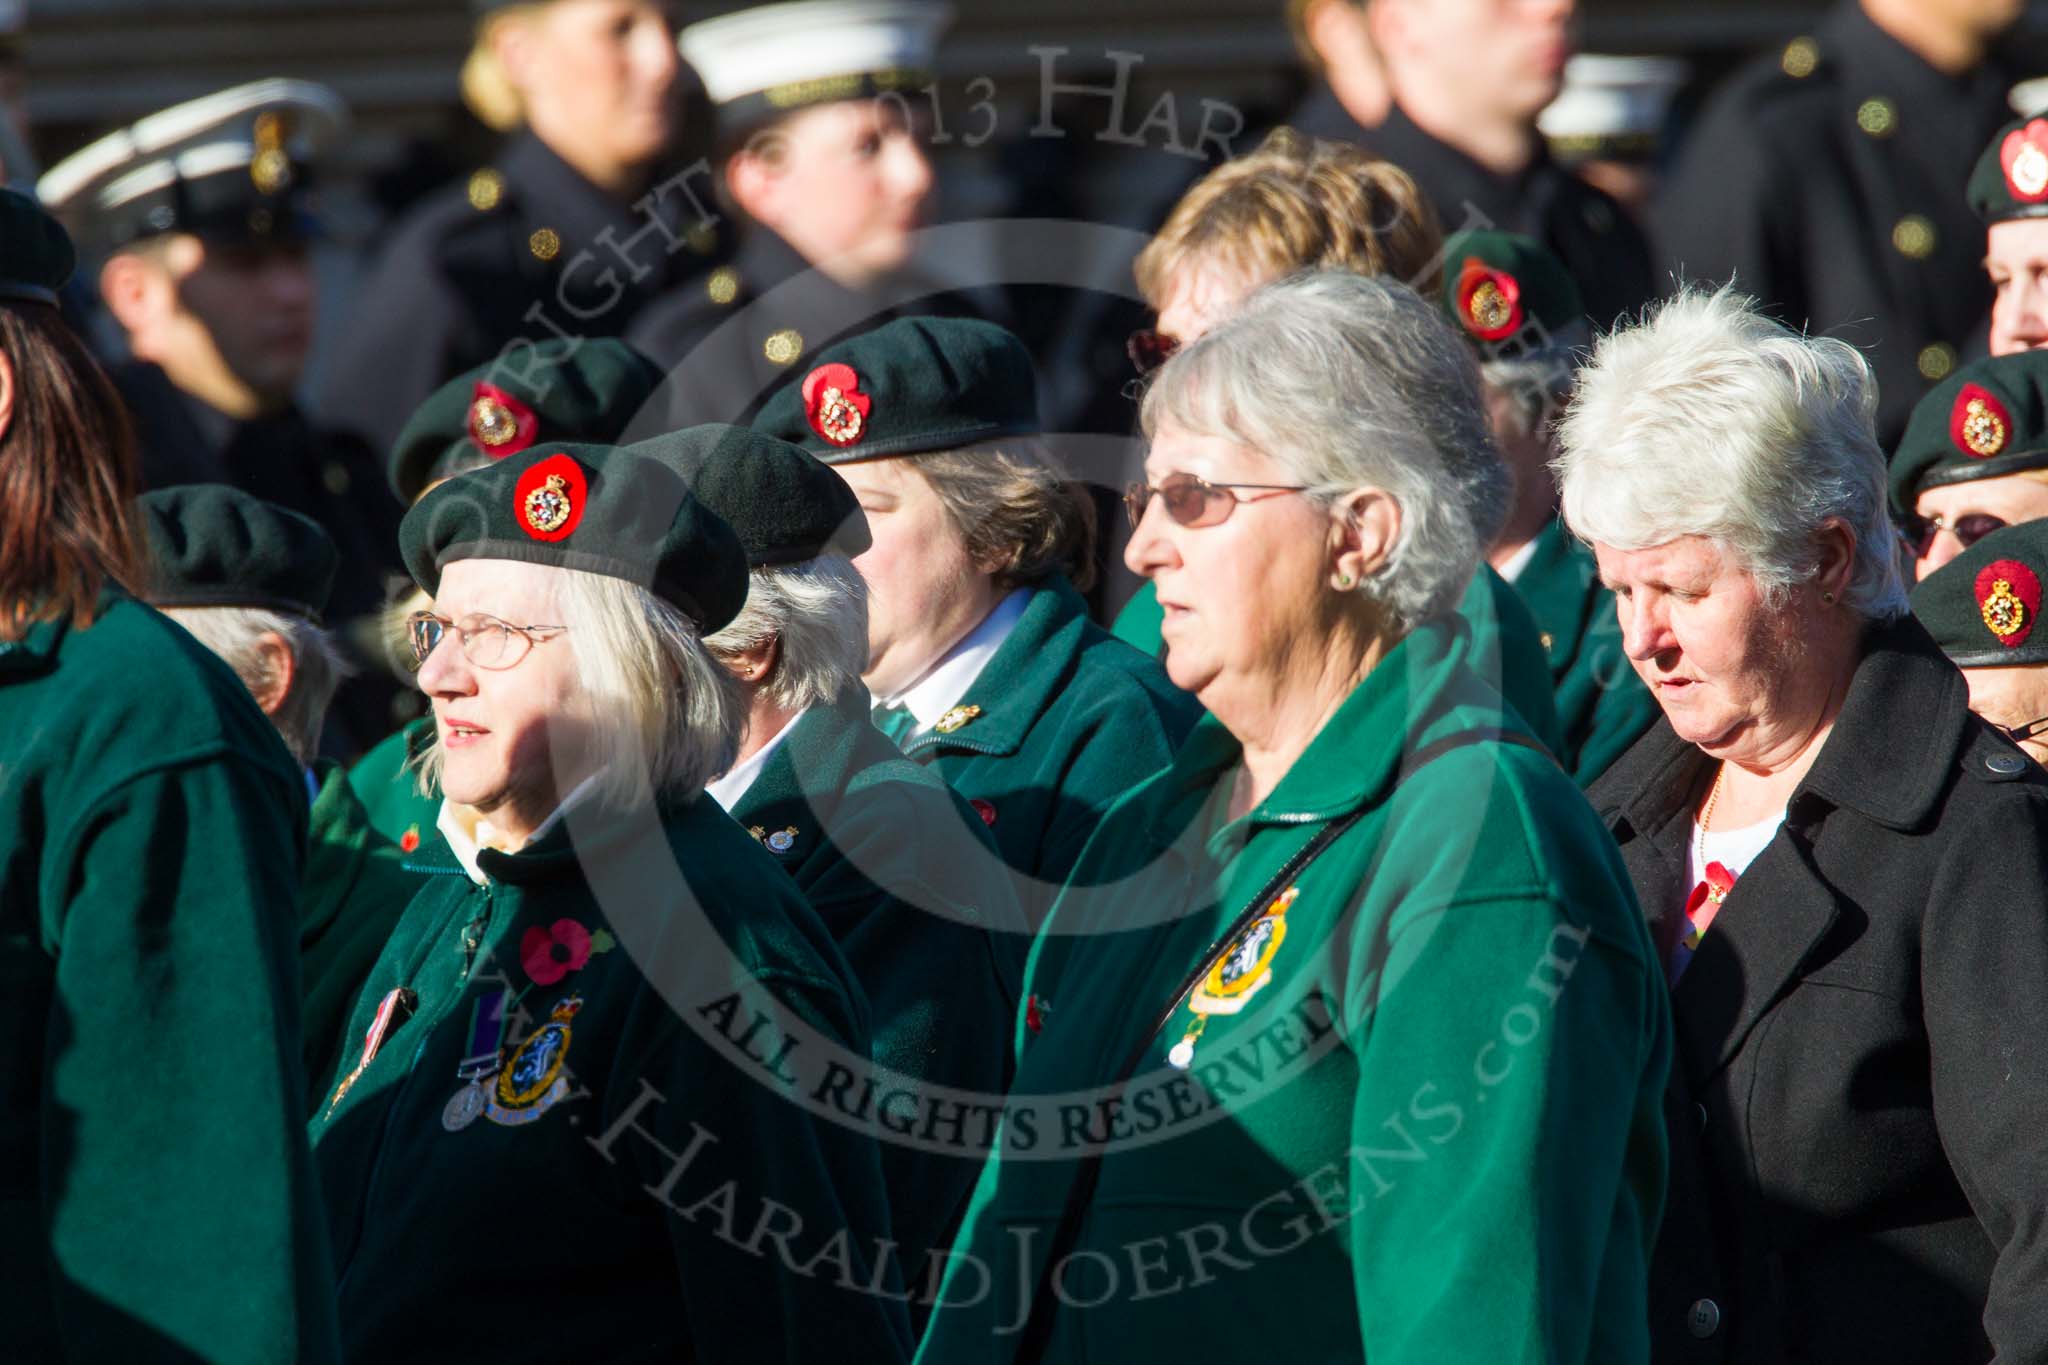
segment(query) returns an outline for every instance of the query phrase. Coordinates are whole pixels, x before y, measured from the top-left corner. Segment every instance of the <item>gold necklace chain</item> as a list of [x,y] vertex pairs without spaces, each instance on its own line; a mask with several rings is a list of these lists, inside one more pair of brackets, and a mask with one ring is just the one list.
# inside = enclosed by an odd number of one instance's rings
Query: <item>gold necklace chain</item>
[[1708,862],[1706,854],[1705,839],[1725,773],[1725,764],[1717,769],[1716,775],[1698,821],[1695,837],[1695,848],[1698,864],[1703,874]]

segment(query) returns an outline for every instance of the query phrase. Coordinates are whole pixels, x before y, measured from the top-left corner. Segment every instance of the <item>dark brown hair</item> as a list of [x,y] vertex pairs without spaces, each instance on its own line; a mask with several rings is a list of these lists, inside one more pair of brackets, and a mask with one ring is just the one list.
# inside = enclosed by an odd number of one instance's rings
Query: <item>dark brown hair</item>
[[133,432],[123,404],[107,376],[53,308],[29,303],[0,305],[0,351],[12,365],[14,390],[12,419],[0,437],[0,639],[18,640],[35,621],[68,620],[75,626],[89,626],[106,580],[133,586],[138,580],[141,558],[133,506],[138,481]]
[[987,446],[915,456],[912,462],[939,496],[975,564],[987,566],[997,587],[1005,590],[1035,582],[1053,572],[1063,572],[1078,590],[1086,592],[1094,580],[1095,507],[1084,489],[1069,482],[1029,438]]

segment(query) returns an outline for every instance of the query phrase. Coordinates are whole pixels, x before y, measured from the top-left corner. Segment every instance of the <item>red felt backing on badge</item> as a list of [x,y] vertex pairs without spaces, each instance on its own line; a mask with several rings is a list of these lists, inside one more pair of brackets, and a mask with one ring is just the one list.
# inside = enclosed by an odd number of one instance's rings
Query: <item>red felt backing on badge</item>
[[872,410],[872,397],[859,391],[860,378],[853,368],[842,363],[831,363],[814,368],[805,378],[800,390],[809,424],[823,439],[841,447],[859,441]]
[[587,484],[583,469],[567,453],[558,453],[536,463],[521,475],[515,486],[513,511],[518,524],[532,538],[548,543],[559,542],[572,534],[580,523],[587,497]]
[[2000,400],[1981,386],[1966,383],[1958,393],[1951,408],[1950,431],[1952,442],[1959,451],[1973,458],[1989,458],[2002,452],[2008,444],[2012,427],[2009,412]]
[[1457,291],[1459,319],[1468,331],[1479,340],[1498,341],[1513,335],[1524,323],[1524,312],[1520,300],[1518,281],[1510,274],[1492,269],[1476,257],[1465,260],[1460,273]]
[[538,440],[540,425],[538,415],[521,399],[493,385],[479,381],[474,388],[468,415],[468,433],[472,441],[485,453],[495,459],[501,459],[529,448]]
[[1975,578],[1974,591],[1985,626],[2006,648],[2016,648],[2028,638],[2039,614],[2042,598],[2042,586],[2034,571],[2021,561],[2002,559],[1986,565]]
[[2023,127],[2007,134],[2000,146],[2000,161],[2008,190],[2016,200],[2028,203],[2048,202],[2048,120],[2032,119]]

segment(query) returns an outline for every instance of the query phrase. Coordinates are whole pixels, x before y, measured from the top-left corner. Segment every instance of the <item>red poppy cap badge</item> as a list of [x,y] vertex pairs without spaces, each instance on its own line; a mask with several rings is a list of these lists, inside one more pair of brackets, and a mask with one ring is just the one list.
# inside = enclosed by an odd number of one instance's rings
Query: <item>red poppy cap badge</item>
[[1513,275],[1488,267],[1482,260],[1468,257],[1461,268],[1457,290],[1459,320],[1474,337],[1484,341],[1500,341],[1515,334],[1523,325],[1524,315],[1518,282]]
[[2022,127],[2007,134],[2000,146],[2000,161],[2008,190],[2017,201],[2032,203],[2048,202],[2048,119],[2031,119]]
[[1973,587],[1985,627],[2007,648],[2016,648],[2025,641],[2033,628],[2041,607],[2042,590],[2039,578],[2024,562],[2004,558],[1988,564],[1979,572]]
[[479,381],[475,386],[468,416],[468,436],[483,452],[495,459],[501,459],[529,448],[538,440],[540,420],[532,408],[515,396],[493,385]]
[[851,367],[842,363],[831,363],[814,368],[802,381],[801,394],[809,424],[823,439],[839,446],[851,445],[860,439],[872,409],[872,397],[860,391],[860,378]]
[[2010,414],[2001,401],[1981,386],[1966,383],[1958,393],[1951,408],[1950,430],[1952,441],[1956,448],[1973,458],[1990,458],[2006,450],[2012,428]]
[[533,539],[551,543],[563,540],[573,533],[580,521],[587,498],[587,483],[583,469],[567,453],[559,453],[536,463],[521,475],[514,488],[514,512],[519,525]]

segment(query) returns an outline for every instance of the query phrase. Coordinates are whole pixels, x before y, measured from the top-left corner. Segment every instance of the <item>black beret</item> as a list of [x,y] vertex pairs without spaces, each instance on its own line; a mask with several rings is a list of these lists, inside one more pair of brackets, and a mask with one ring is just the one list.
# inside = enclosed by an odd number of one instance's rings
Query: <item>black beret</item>
[[1969,178],[1966,193],[1970,207],[1986,225],[2017,219],[2048,217],[2048,118],[2024,117],[2002,127],[1980,155]]
[[224,484],[196,484],[153,490],[138,498],[150,558],[147,600],[158,607],[240,606],[289,611],[317,621],[327,606],[338,563],[338,551],[327,530],[309,518]]
[[667,434],[625,448],[630,452],[656,459],[681,475],[699,500],[731,526],[740,539],[750,565],[757,568],[811,561],[828,550],[855,557],[872,544],[867,519],[849,485],[829,467],[796,445],[744,428],[710,423]]
[[77,261],[71,238],[61,224],[29,196],[11,189],[0,188],[0,299],[56,305],[59,291],[70,279]]
[[443,385],[424,401],[398,435],[388,462],[389,483],[402,502],[409,504],[422,493],[437,467],[451,456],[502,458],[544,442],[614,443],[665,378],[654,362],[621,340],[605,338],[586,340],[553,339],[509,351]]
[[1960,368],[1916,403],[1889,467],[1889,481],[1894,509],[1903,515],[1912,511],[1919,493],[1926,488],[1994,478],[2048,466],[2048,349],[1982,359]]
[[2044,580],[2048,580],[2048,521],[2032,521],[2003,528],[1980,540],[1919,583],[1911,595],[1912,611],[1958,667],[2016,666],[2048,663],[2048,630],[2038,630]]
[[548,444],[449,479],[429,490],[406,514],[400,526],[400,548],[408,571],[423,590],[434,595],[444,566],[465,559],[506,559],[606,575],[642,585],[676,606],[707,636],[729,623],[743,607],[749,583],[745,553],[731,528],[690,494],[680,477],[658,462],[609,446]]
[[752,424],[753,429],[799,445],[830,464],[955,449],[1004,437],[1040,432],[1033,364],[1025,344],[1003,328],[980,320],[920,317],[900,319],[825,349],[801,382],[786,384],[772,395]]

